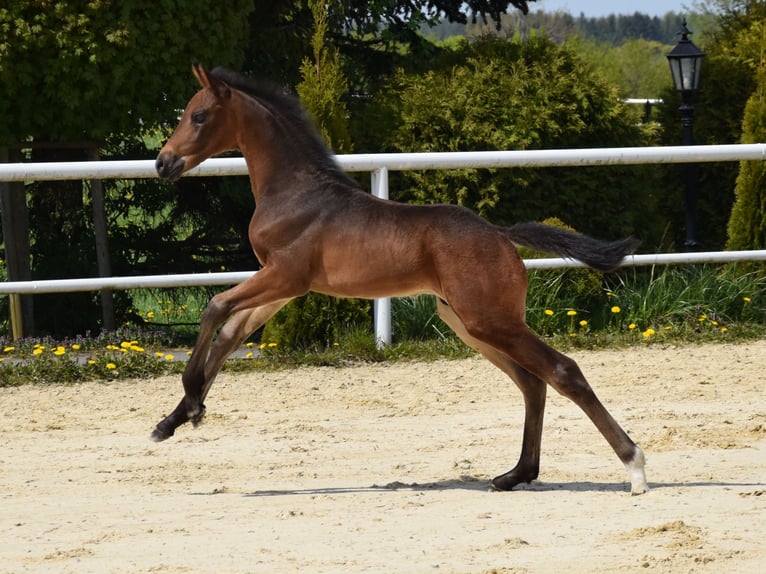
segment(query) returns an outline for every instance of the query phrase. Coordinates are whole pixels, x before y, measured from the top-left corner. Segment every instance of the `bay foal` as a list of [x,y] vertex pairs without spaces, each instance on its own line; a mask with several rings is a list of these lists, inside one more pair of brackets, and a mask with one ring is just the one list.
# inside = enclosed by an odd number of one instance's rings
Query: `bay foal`
[[359,188],[343,173],[294,98],[250,81],[228,70],[192,67],[201,88],[188,103],[177,128],[158,155],[155,166],[160,177],[174,181],[207,158],[228,150],[240,150],[246,160],[256,207],[249,228],[249,240],[263,268],[241,284],[212,297],[202,316],[198,339],[182,378],[185,395],[174,411],[157,424],[152,436],[157,441],[168,439],[185,422],[199,423],[205,412],[204,401],[225,358],[290,300],[312,291],[343,297],[373,298],[421,293],[436,295],[438,314],[462,339],[510,376],[524,395],[525,418],[520,459],[515,467],[491,481],[494,489],[507,490],[538,477],[546,384],[576,403],[594,423],[627,468],[633,494],[645,492],[644,455],[597,398],[575,362],[545,344],[528,329],[525,321],[526,271],[516,249],[516,244],[575,259],[603,272],[614,268],[636,248],[634,239],[606,242],[536,223],[520,223],[508,228],[492,225],[466,208],[450,205],[409,205],[377,199]]

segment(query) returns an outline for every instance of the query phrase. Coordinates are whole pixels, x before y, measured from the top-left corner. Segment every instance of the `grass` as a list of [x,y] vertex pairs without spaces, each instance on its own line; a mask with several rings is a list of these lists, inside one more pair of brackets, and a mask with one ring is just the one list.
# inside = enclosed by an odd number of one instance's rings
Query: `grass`
[[[636,268],[605,276],[585,270],[531,272],[528,299],[528,323],[551,345],[562,350],[630,347],[640,345],[746,341],[766,337],[766,274],[763,266],[708,266]],[[62,341],[41,338],[16,341],[0,338],[0,387],[33,384],[72,383],[88,380],[112,381],[181,373],[187,352],[166,350],[190,346],[196,331],[196,323],[209,293],[186,290],[180,296],[154,290],[134,296],[135,314],[143,319],[142,327]],[[459,341],[436,315],[434,297],[395,298],[393,308],[394,344],[378,349],[371,329],[351,328],[333,346],[302,349],[282,349],[267,341],[248,340],[238,358],[227,361],[224,369],[232,371],[293,368],[304,366],[341,366],[362,362],[450,359],[469,357],[475,353]]]
[[766,325],[766,275],[762,268],[744,272],[739,266],[718,266],[706,265],[692,267],[634,268],[604,277],[600,293],[581,296],[576,287],[576,279],[567,278],[568,271],[551,279],[545,275],[531,275],[528,318],[531,328],[545,335],[602,333],[617,334],[632,331],[651,337],[661,332],[672,332],[682,339],[707,334],[743,336]]

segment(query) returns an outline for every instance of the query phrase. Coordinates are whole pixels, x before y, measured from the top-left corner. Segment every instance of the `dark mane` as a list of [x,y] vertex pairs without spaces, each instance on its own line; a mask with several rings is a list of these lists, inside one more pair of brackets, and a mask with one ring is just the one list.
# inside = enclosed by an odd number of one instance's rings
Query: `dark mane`
[[336,177],[340,177],[348,183],[351,181],[336,162],[327,144],[319,134],[315,126],[308,116],[299,99],[289,94],[282,88],[268,81],[255,81],[240,74],[222,67],[216,67],[209,73],[215,78],[255,99],[270,110],[274,114],[282,119],[293,128],[291,135],[299,141],[312,158],[327,170],[332,171]]

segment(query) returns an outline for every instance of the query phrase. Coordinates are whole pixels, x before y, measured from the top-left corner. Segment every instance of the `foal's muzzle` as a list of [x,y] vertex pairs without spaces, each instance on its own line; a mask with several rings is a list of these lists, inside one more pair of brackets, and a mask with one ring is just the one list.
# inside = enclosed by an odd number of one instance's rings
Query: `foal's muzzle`
[[181,157],[176,156],[172,151],[161,151],[156,160],[155,165],[158,174],[160,178],[175,181],[179,179],[184,171],[185,165],[185,160]]

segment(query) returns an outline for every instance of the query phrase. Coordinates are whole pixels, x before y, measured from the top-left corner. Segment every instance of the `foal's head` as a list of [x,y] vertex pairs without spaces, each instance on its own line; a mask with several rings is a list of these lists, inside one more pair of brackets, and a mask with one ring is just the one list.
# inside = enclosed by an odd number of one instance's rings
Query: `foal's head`
[[209,157],[236,148],[234,119],[229,104],[232,99],[232,90],[227,84],[212,75],[201,65],[193,65],[193,71],[202,88],[192,98],[188,103],[177,127],[173,134],[161,149],[156,161],[156,167],[159,177],[176,181],[183,173],[196,166]]

